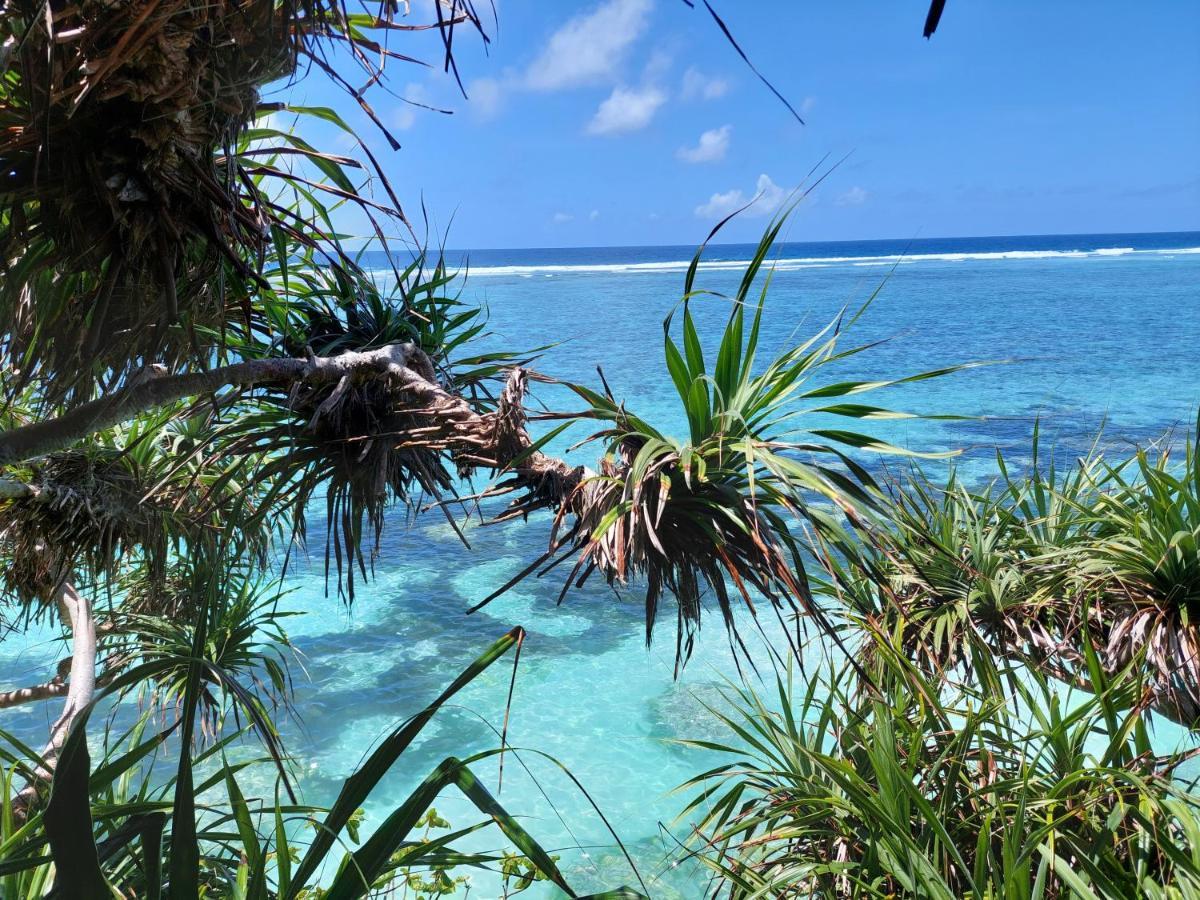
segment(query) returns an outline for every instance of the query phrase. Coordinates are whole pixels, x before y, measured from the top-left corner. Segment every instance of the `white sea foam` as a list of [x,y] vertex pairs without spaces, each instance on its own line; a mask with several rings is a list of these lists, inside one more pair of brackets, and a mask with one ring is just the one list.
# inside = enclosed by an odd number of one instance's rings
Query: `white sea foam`
[[[1127,247],[1110,247],[1091,250],[1022,250],[883,255],[877,256],[840,256],[783,258],[771,261],[770,265],[778,271],[788,271],[844,265],[870,267],[943,262],[954,263],[970,261],[1053,260],[1080,260],[1094,258],[1110,258],[1134,255],[1169,256],[1200,253],[1200,247],[1168,249],[1138,249]],[[598,274],[681,273],[687,270],[692,261],[682,260],[644,262],[470,266],[471,277],[519,277]],[[701,261],[698,268],[703,271],[743,270],[748,264],[749,259]]]
[[[656,261],[643,263],[606,263],[485,266],[472,265],[469,269],[470,276],[492,276],[527,277],[540,274],[547,277],[563,274],[621,274],[685,272],[690,265],[690,261]],[[825,268],[831,265],[862,259],[855,257],[842,258],[816,258],[809,260],[780,259],[769,262],[773,267],[780,270],[815,268]],[[703,271],[742,270],[749,264],[747,259],[702,262],[698,268]]]

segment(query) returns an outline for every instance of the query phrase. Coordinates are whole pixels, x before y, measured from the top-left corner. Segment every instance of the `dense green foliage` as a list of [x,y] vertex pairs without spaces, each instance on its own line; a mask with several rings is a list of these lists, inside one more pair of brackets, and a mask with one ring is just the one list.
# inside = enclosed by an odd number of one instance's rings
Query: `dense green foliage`
[[734,758],[690,783],[698,792],[685,809],[696,830],[695,851],[716,873],[714,893],[734,897],[1200,897],[1200,797],[1186,776],[1198,748],[1192,731],[1179,747],[1154,727],[1159,714],[1195,727],[1197,686],[1192,596],[1200,523],[1195,440],[1167,435],[1159,445],[1114,463],[1096,451],[1061,472],[1040,460],[1036,437],[1029,473],[1018,476],[999,458],[1000,479],[973,490],[953,476],[939,488],[917,469],[892,487],[879,517],[857,520],[856,538],[822,546],[827,577],[819,592],[858,664],[826,649],[798,686],[789,672],[766,699],[752,686],[733,686],[729,707],[712,711],[730,730],[729,744],[695,744]]
[[1200,647],[1195,622],[1200,571],[1200,479],[1194,434],[1179,440],[1168,434],[1156,445],[1115,462],[1096,451],[1063,470],[1041,457],[1036,434],[1030,471],[1019,475],[998,458],[999,480],[972,490],[953,476],[940,488],[918,471],[894,487],[883,523],[860,530],[862,541],[830,565],[836,593],[856,613],[897,634],[912,659],[932,674],[967,664],[981,645],[1073,682],[1088,683],[1087,648],[1093,650],[1110,676],[1132,665],[1146,675],[1147,705],[1190,726],[1200,715]]
[[[106,756],[92,768],[85,742],[87,715],[72,730],[58,763],[50,805],[19,823],[6,803],[0,816],[0,880],[6,897],[38,897],[51,880],[65,897],[103,896],[110,884],[128,896],[160,897],[164,875],[172,897],[183,891],[211,897],[350,898],[430,878],[429,897],[448,868],[494,867],[523,881],[549,880],[569,890],[553,859],[495,799],[469,768],[501,752],[494,750],[444,762],[370,835],[360,840],[358,829],[362,803],[444,704],[519,643],[524,634],[516,628],[478,658],[436,699],[385,737],[344,786],[333,806],[326,811],[288,802],[288,774],[280,756],[229,759],[244,734],[235,727],[198,752],[183,741],[174,777],[155,777],[150,768],[180,723],[154,733],[149,712],[120,734],[105,733]],[[239,679],[239,663],[218,652],[227,645],[202,625],[195,629],[192,655],[172,655],[159,645],[156,657],[120,676],[106,691],[115,694],[154,678],[179,687],[183,709],[195,710],[199,695],[232,697],[255,728],[271,732],[271,724]],[[481,822],[430,840],[429,826],[440,821],[431,807],[439,793],[454,786],[481,812]],[[463,854],[448,848],[455,840],[489,825],[497,826],[522,855]],[[250,768],[279,766],[275,800],[247,800],[239,783]],[[34,750],[24,759],[5,748],[3,756],[11,774],[37,762]],[[97,845],[77,838],[90,820],[95,820]],[[159,701],[171,701],[171,689],[158,693]],[[615,892],[598,897],[635,896],[630,892]],[[327,885],[317,887],[327,868]],[[214,732],[227,723],[217,719]],[[9,736],[7,745],[22,746]]]
[[1200,890],[1200,799],[1173,778],[1185,755],[1156,755],[1145,715],[1132,706],[1131,684],[1105,682],[1098,693],[1068,692],[1032,670],[999,668],[992,672],[1006,687],[1000,692],[967,680],[948,681],[921,672],[889,635],[869,633],[873,661],[864,676],[828,657],[821,673],[798,685],[780,678],[777,696],[765,699],[748,687],[735,690],[732,709],[714,712],[731,728],[732,746],[705,744],[732,759],[693,781],[701,791],[688,809],[702,809],[697,850],[720,878],[719,894],[731,897],[1093,898],[1194,897]]
[[[1,693],[0,706],[63,702],[41,750],[0,731],[0,889],[4,897],[337,898],[453,895],[471,869],[494,869],[507,896],[546,882],[575,897],[557,862],[474,775],[508,745],[445,761],[366,835],[361,807],[447,701],[521,644],[518,627],[483,652],[437,698],[411,697],[414,714],[385,736],[325,810],[303,803],[276,722],[291,701],[291,655],[279,602],[282,567],[307,536],[307,516],[324,513],[326,581],[348,603],[369,577],[389,511],[453,498],[464,477],[479,474],[513,501],[498,521],[551,512],[548,547],[519,577],[575,557],[563,592],[592,576],[644,589],[647,639],[665,598],[676,602],[679,665],[686,661],[710,596],[744,659],[746,615],[765,605],[786,627],[828,641],[830,675],[765,702],[744,686],[727,722],[737,763],[697,778],[698,855],[715,869],[714,892],[746,896],[1196,896],[1199,835],[1194,798],[1173,777],[1181,758],[1155,755],[1147,722],[1152,710],[1192,725],[1200,716],[1200,649],[1192,619],[1200,609],[1200,474],[1192,439],[1176,461],[1164,446],[1115,465],[1096,455],[1063,474],[1038,466],[981,489],[914,476],[889,488],[864,465],[863,454],[903,452],[863,431],[828,427],[829,416],[862,422],[905,415],[860,401],[864,393],[951,374],[946,368],[889,381],[837,381],[833,366],[869,348],[844,343],[860,309],[765,359],[758,346],[780,217],[772,222],[733,297],[698,288],[699,253],[664,328],[662,381],[675,386],[687,436],[639,417],[606,387],[568,386],[588,407],[535,439],[524,408],[536,347],[481,352],[484,318],[435,254],[418,253],[377,282],[344,245],[337,226],[348,204],[366,213],[381,250],[408,224],[373,152],[334,110],[261,103],[265,86],[312,70],[332,79],[379,125],[351,74],[371,86],[384,80],[383,60],[413,61],[389,41],[427,34],[451,70],[454,28],[483,29],[471,0],[431,4],[437,21],[413,26],[393,3],[354,12],[325,0],[83,1],[60,8],[19,0],[0,7],[0,370],[0,615],[8,633],[49,621],[61,624],[72,653],[44,683]],[[564,427],[588,423],[602,455],[595,472],[543,452]],[[272,115],[286,113],[341,129],[363,160],[320,151]],[[452,827],[432,806],[445,789],[464,794],[480,819]],[[729,305],[723,332],[706,345],[693,312],[701,302]],[[497,829],[508,850],[470,855],[457,845],[482,828]],[[797,642],[768,649],[781,666],[806,652]],[[251,777],[275,786],[268,798],[247,792]],[[1067,697],[1064,682],[1091,690]]]

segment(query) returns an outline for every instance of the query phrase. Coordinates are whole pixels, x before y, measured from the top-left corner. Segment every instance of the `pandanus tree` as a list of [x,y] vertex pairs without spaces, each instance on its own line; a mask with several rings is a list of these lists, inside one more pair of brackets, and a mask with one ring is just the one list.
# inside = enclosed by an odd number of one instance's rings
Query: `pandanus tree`
[[998,477],[990,483],[970,488],[954,475],[942,484],[916,470],[892,486],[883,527],[864,528],[855,545],[827,563],[838,595],[860,620],[897,636],[910,659],[932,677],[960,670],[984,672],[975,662],[996,654],[1022,663],[1064,683],[1091,689],[1098,679],[1131,678],[1140,688],[1137,704],[1193,729],[1200,725],[1200,642],[1195,618],[1200,574],[1200,481],[1194,432],[1180,440],[1172,433],[1115,461],[1097,447],[1067,467],[1056,463],[1035,431],[1031,465],[1020,474],[998,457]]
[[[265,85],[311,71],[332,79],[378,124],[356,76],[369,87],[409,56],[392,45],[425,29],[441,36],[450,70],[454,35],[484,29],[470,0],[438,0],[431,23],[413,24],[394,3],[355,11],[321,0],[231,0],[200,6],[180,0],[55,4],[17,0],[0,9],[0,160],[0,360],[4,373],[0,413],[0,584],[8,628],[55,617],[70,634],[71,654],[45,682],[0,693],[0,707],[54,700],[64,703],[42,750],[6,752],[11,797],[0,815],[1,874],[15,892],[104,897],[111,888],[148,896],[194,897],[203,889],[295,897],[309,890],[354,811],[441,703],[521,640],[519,628],[485,653],[441,697],[391,735],[345,787],[295,870],[284,816],[312,813],[287,796],[253,816],[230,763],[222,768],[229,801],[215,821],[197,813],[195,766],[222,759],[230,713],[253,730],[279,768],[282,793],[292,791],[269,704],[287,701],[288,676],[273,605],[280,555],[305,534],[305,514],[324,504],[328,578],[348,601],[369,575],[389,506],[452,497],[463,478],[479,472],[511,499],[500,519],[551,512],[549,550],[524,573],[574,557],[568,587],[590,576],[645,586],[647,638],[663,598],[675,599],[681,663],[687,657],[707,594],[714,596],[731,637],[739,641],[735,599],[816,617],[796,529],[833,526],[836,511],[872,505],[878,492],[850,451],[893,449],[852,431],[805,431],[790,404],[826,415],[873,419],[885,410],[841,400],[885,383],[813,381],[823,367],[857,351],[838,346],[841,322],[763,365],[756,357],[764,299],[758,286],[781,222],[773,223],[733,298],[704,295],[688,274],[678,325],[664,325],[665,367],[691,428],[684,441],[636,416],[608,391],[572,386],[588,407],[568,418],[601,421],[603,452],[594,470],[543,452],[558,430],[532,438],[524,398],[535,375],[522,354],[473,350],[482,314],[460,299],[442,262],[419,253],[378,283],[339,242],[336,208],[349,203],[365,211],[382,249],[408,225],[374,152],[358,140],[363,161],[320,151],[269,116],[283,107],[259,99]],[[329,896],[358,896],[444,850],[447,840],[417,845],[409,838],[439,790],[455,784],[520,850],[535,871],[571,892],[552,860],[489,795],[469,771],[483,756],[445,762],[332,877]],[[148,737],[142,721],[92,769],[87,724],[96,705],[135,695],[168,712],[168,728]],[[112,788],[171,739],[180,749],[175,777],[124,795]],[[727,326],[709,363],[690,308],[700,302],[731,304]],[[332,109],[297,109],[296,113],[347,127]]]
[[[449,70],[456,33],[484,31],[471,0],[436,0],[431,22],[414,23],[392,2],[355,11],[323,0],[146,0],[65,4],[15,0],[0,8],[0,537],[0,592],[6,629],[55,620],[70,634],[71,654],[41,683],[0,691],[0,707],[61,702],[41,748],[4,743],[6,802],[0,808],[0,887],[6,896],[222,895],[360,897],[451,857],[451,844],[481,826],[417,841],[439,791],[456,786],[522,855],[522,867],[574,894],[553,859],[490,794],[471,769],[506,748],[443,762],[354,852],[330,858],[365,799],[440,707],[523,640],[519,627],[483,651],[443,693],[385,737],[325,812],[300,804],[272,718],[272,703],[288,703],[289,677],[277,606],[279,562],[306,533],[306,515],[323,509],[327,579],[348,603],[368,579],[393,505],[447,507],[466,477],[482,477],[496,519],[548,519],[548,547],[518,577],[562,571],[563,593],[593,577],[644,590],[647,641],[665,603],[675,605],[678,665],[686,662],[708,602],[738,649],[764,606],[790,631],[811,622],[840,642],[806,570],[807,535],[826,550],[827,588],[871,635],[891,633],[924,673],[969,669],[976,636],[1072,682],[1105,683],[1138,659],[1151,661],[1150,703],[1195,719],[1195,454],[1189,446],[1185,474],[1143,458],[1132,480],[1120,469],[1084,470],[1077,482],[1010,486],[1001,505],[952,487],[890,502],[856,454],[897,449],[829,419],[872,420],[897,414],[860,401],[866,392],[946,374],[945,368],[887,382],[825,379],[827,369],[867,348],[844,344],[854,314],[768,356],[759,347],[776,219],[729,297],[698,287],[699,253],[664,324],[661,378],[678,392],[685,436],[639,416],[606,386],[567,385],[585,407],[535,438],[527,409],[532,353],[479,350],[483,314],[456,294],[457,278],[435,257],[389,252],[409,227],[375,153],[330,109],[293,109],[351,132],[362,160],[321,151],[270,116],[286,107],[260,100],[266,85],[309,72],[329,78],[378,125],[365,91],[410,56],[393,45],[425,31],[440,37]],[[243,731],[251,730],[280,774],[274,805],[251,805],[226,754]],[[362,209],[393,269],[378,281],[340,241],[337,218],[343,205]],[[590,466],[548,453],[559,432],[583,420],[600,452]],[[95,708],[119,702],[148,711],[119,735],[89,725]],[[884,679],[866,641],[854,681],[877,704]],[[693,311],[701,303],[728,307],[721,335],[702,336]],[[172,776],[152,764],[169,741],[179,756]],[[876,720],[864,716],[846,748],[871,740]],[[296,847],[295,820],[318,826],[306,848]],[[196,799],[217,786],[226,792],[221,804]],[[824,804],[825,777],[804,784]],[[1137,833],[1120,847],[1136,863]],[[849,539],[846,524],[869,540],[865,549]],[[88,736],[103,745],[94,766]],[[1071,645],[1062,634],[1098,636]]]

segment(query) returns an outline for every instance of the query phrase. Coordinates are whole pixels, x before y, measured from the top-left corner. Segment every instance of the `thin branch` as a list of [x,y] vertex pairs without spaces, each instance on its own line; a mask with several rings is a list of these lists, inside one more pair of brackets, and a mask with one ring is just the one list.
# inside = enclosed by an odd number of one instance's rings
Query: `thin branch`
[[44,683],[27,687],[0,692],[0,709],[5,709],[28,703],[65,695],[68,691],[68,683],[63,679],[57,676],[53,679]]

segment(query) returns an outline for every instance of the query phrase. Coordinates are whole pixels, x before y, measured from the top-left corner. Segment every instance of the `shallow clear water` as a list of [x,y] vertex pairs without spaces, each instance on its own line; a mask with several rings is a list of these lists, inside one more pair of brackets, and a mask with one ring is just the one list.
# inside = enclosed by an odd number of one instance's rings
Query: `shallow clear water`
[[[655,896],[701,896],[701,875],[685,868],[663,875],[682,798],[667,793],[710,761],[669,743],[672,737],[714,737],[714,727],[701,706],[735,670],[719,621],[710,619],[680,680],[673,680],[673,620],[645,647],[637,585],[618,596],[598,582],[573,592],[556,608],[561,574],[530,580],[473,616],[463,611],[529,563],[546,546],[548,520],[468,528],[469,551],[436,512],[409,523],[399,510],[385,537],[374,582],[361,588],[352,611],[324,595],[317,516],[310,534],[312,565],[293,570],[289,605],[308,612],[289,626],[305,669],[296,668],[298,722],[287,726],[287,745],[303,764],[307,800],[328,803],[340,782],[386,730],[427,702],[482,649],[516,623],[527,628],[510,725],[511,743],[551,754],[578,778],[624,840]],[[914,449],[964,448],[959,465],[970,478],[987,477],[997,446],[1018,460],[1028,453],[1034,418],[1041,418],[1044,439],[1067,458],[1084,451],[1105,419],[1105,442],[1116,447],[1193,424],[1200,399],[1196,354],[1200,336],[1200,234],[1048,237],[786,246],[768,299],[764,354],[823,325],[845,304],[858,305],[883,283],[878,298],[846,340],[884,343],[830,371],[831,380],[893,378],[967,361],[1008,361],[888,392],[884,405],[920,412],[984,416],[969,421],[896,423],[875,431]],[[511,348],[561,341],[535,364],[547,374],[596,385],[596,365],[631,409],[672,431],[679,423],[674,395],[661,361],[662,319],[679,297],[689,249],[619,248],[602,250],[490,251],[473,254],[464,296],[488,303],[494,343]],[[500,798],[546,846],[562,849],[562,865],[578,888],[612,887],[635,879],[587,801],[551,763],[524,753],[532,777],[510,758]],[[376,822],[443,758],[496,746],[511,669],[502,663],[461,694],[375,795],[367,814]],[[732,294],[749,247],[717,247],[699,285]],[[0,677],[16,684],[57,648],[17,646],[0,644]],[[35,738],[51,710],[6,714],[5,727]],[[718,332],[728,306],[712,299],[697,302],[702,334]],[[463,802],[451,797],[438,807],[460,827],[475,820]],[[470,897],[495,897],[495,887],[479,875]],[[577,407],[552,389],[539,395],[557,409]],[[500,847],[499,836],[477,835],[476,847]],[[584,447],[575,458],[591,463],[596,449]]]

